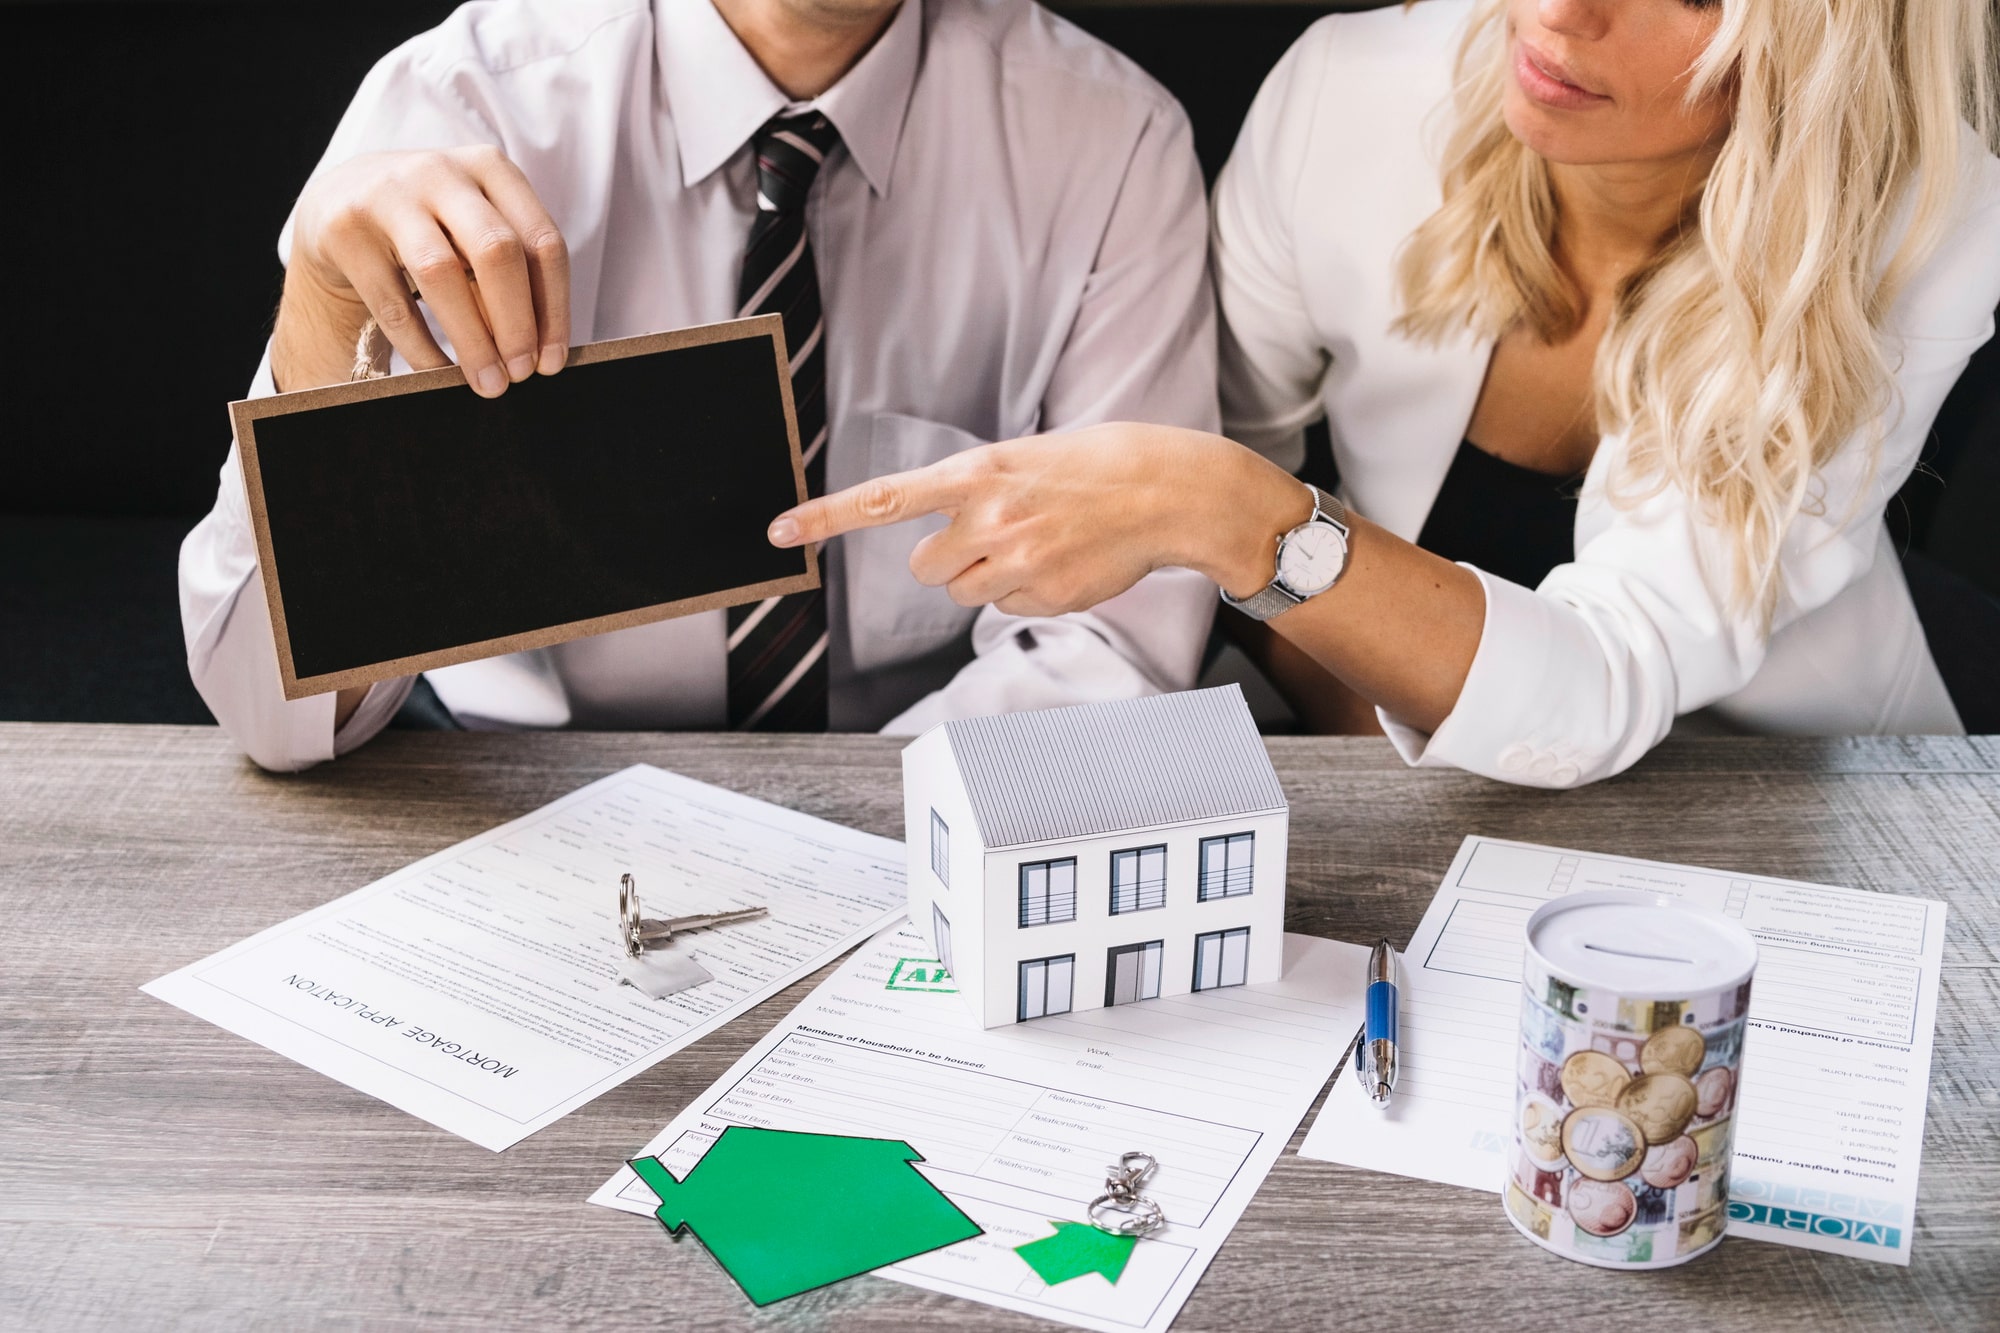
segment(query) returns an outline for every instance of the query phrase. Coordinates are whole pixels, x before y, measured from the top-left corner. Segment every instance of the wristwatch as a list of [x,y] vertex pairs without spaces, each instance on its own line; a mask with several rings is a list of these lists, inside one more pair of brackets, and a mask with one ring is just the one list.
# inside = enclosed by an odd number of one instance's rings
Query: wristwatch
[[1308,520],[1277,538],[1276,575],[1266,587],[1241,600],[1222,590],[1222,601],[1256,620],[1266,621],[1333,587],[1345,570],[1349,554],[1349,528],[1347,511],[1341,501],[1307,484],[1314,497],[1314,510]]

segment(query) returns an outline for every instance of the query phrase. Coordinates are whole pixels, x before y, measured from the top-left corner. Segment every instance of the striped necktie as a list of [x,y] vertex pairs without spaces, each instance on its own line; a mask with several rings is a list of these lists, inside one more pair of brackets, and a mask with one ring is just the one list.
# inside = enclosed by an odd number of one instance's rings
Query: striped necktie
[[[811,113],[772,118],[753,139],[759,191],[739,288],[739,317],[777,313],[783,320],[797,424],[809,495],[824,494],[828,418],[825,394],[823,323],[818,280],[805,224],[805,201],[822,163],[838,143],[838,132],[822,114]],[[828,621],[823,587],[730,609],[728,620],[728,722],[733,729],[824,732],[827,725],[828,669]]]

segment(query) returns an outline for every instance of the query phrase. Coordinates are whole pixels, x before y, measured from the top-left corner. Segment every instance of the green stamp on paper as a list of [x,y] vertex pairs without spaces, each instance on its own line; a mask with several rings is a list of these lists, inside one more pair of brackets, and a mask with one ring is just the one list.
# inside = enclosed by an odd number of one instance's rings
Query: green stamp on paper
[[950,971],[939,960],[922,958],[901,958],[896,963],[885,986],[888,990],[942,993],[958,993]]

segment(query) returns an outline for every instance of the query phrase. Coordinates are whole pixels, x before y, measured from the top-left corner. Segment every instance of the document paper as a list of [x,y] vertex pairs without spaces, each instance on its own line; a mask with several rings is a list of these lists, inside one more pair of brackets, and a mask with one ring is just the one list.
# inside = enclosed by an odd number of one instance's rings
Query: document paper
[[[691,1043],[899,918],[905,907],[903,846],[640,764],[599,780],[533,813],[457,845],[145,986],[144,991],[489,1149],[501,1151]],[[620,875],[633,873],[650,918],[763,904],[769,916],[685,935],[683,943],[715,979],[656,1000],[618,981],[623,954],[615,912]]]
[[1399,1052],[1401,1078],[1386,1112],[1369,1104],[1352,1077],[1339,1079],[1300,1149],[1302,1155],[1499,1192],[1511,1143],[1525,921],[1547,899],[1582,890],[1621,889],[1680,898],[1737,918],[1757,939],[1760,953],[1749,1010],[1729,1193],[1729,1233],[1903,1265],[1909,1264],[1946,910],[1933,901],[1472,837],[1466,840],[1403,957]]
[[[1287,934],[1283,979],[981,1029],[957,992],[909,988],[911,971],[935,979],[929,943],[904,927],[861,949],[644,1149],[681,1178],[730,1124],[901,1139],[925,1157],[919,1168],[987,1234],[877,1271],[879,1276],[1093,1330],[1167,1329],[1333,1069],[1360,1019],[1366,951],[1351,945]],[[1168,1225],[1138,1243],[1115,1286],[1095,1272],[1049,1287],[1013,1249],[1052,1234],[1054,1220],[1084,1222],[1089,1201],[1104,1191],[1106,1169],[1128,1151],[1150,1152],[1160,1165],[1144,1191],[1162,1206]],[[656,1200],[627,1167],[592,1195],[592,1203],[650,1215]]]

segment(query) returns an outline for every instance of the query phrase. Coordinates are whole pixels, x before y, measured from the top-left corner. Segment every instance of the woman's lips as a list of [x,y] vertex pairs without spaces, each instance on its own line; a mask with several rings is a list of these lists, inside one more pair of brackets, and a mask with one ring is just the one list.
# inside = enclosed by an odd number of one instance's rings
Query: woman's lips
[[1515,77],[1523,92],[1533,100],[1548,106],[1563,109],[1586,109],[1607,103],[1611,99],[1568,81],[1567,72],[1560,64],[1523,41],[1517,39],[1514,66]]

